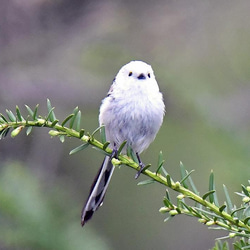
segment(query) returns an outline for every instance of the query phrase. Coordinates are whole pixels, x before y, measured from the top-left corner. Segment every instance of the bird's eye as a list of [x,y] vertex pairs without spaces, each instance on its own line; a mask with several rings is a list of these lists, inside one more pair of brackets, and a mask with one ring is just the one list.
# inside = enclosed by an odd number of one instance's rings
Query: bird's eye
[[128,76],[132,76],[132,72],[129,72]]
[[149,79],[151,76],[149,72],[148,75]]

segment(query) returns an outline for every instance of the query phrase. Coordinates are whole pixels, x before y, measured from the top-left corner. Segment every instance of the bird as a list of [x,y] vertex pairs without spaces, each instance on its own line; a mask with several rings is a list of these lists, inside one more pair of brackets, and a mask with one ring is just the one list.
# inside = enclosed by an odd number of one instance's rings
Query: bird
[[129,146],[135,152],[139,163],[140,169],[135,177],[137,179],[145,166],[140,159],[140,154],[147,149],[156,136],[162,124],[165,113],[165,107],[162,94],[159,89],[152,67],[148,64],[142,61],[132,61],[121,67],[113,81],[107,95],[103,100],[100,107],[99,116],[99,124],[105,127],[106,139],[110,142],[110,146],[113,150],[111,155],[105,157],[101,166],[94,180],[88,197],[81,213],[81,225],[84,226],[92,217],[94,213],[102,204],[112,175],[115,167],[112,163],[112,158],[117,156],[117,149],[126,141],[125,147],[122,149],[122,153],[126,153]]

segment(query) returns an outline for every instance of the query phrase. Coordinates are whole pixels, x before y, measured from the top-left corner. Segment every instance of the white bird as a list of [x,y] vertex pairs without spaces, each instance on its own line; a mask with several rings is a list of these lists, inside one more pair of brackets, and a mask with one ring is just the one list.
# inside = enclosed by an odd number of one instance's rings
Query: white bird
[[132,61],[122,67],[115,78],[106,98],[102,102],[99,115],[99,124],[105,126],[106,138],[113,150],[112,155],[105,157],[101,167],[93,183],[87,200],[81,214],[81,222],[82,226],[90,219],[95,211],[101,206],[114,169],[111,161],[116,155],[118,147],[125,141],[127,141],[126,145],[123,150],[125,154],[127,147],[131,147],[136,154],[141,168],[135,177],[137,178],[142,171],[144,166],[140,159],[139,154],[147,148],[154,139],[162,123],[165,112],[165,105],[151,66],[141,61]]

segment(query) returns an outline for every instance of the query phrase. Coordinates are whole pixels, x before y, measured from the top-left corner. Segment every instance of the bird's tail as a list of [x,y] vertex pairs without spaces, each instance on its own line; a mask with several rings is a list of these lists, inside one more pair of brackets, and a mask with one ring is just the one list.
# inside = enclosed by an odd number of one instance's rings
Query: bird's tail
[[90,220],[93,214],[98,208],[98,207],[102,205],[105,194],[112,175],[114,170],[114,166],[112,164],[111,159],[109,156],[105,156],[104,160],[97,175],[96,176],[91,188],[88,198],[82,211],[81,217],[81,221],[82,227],[89,220]]

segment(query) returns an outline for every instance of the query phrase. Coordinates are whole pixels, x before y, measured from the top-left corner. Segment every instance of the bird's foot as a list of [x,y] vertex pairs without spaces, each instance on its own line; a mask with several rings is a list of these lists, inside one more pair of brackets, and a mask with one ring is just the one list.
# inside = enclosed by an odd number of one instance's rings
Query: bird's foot
[[140,168],[138,172],[136,173],[135,178],[136,179],[139,177],[145,167],[145,164],[143,164],[140,158],[138,153],[136,153],[137,158],[139,162],[139,166]]

